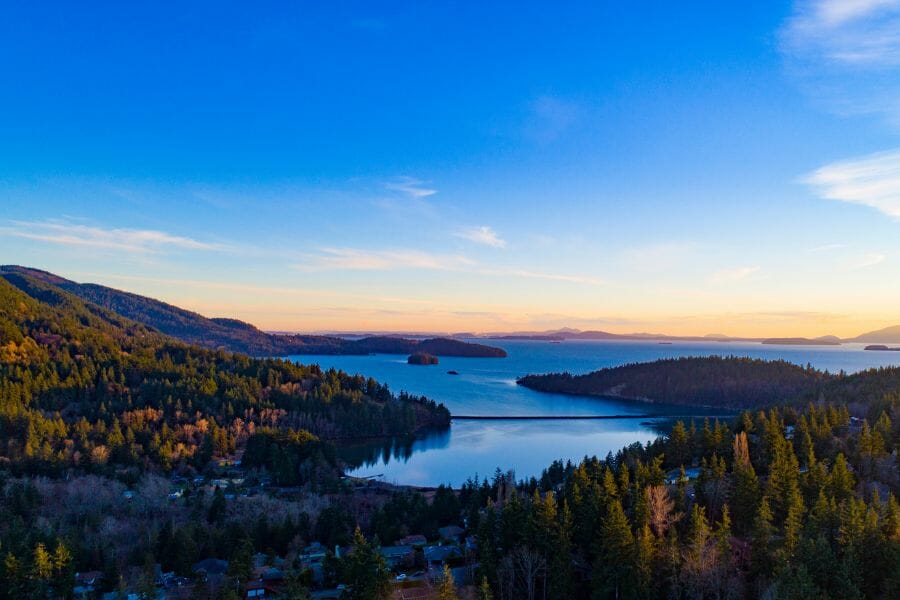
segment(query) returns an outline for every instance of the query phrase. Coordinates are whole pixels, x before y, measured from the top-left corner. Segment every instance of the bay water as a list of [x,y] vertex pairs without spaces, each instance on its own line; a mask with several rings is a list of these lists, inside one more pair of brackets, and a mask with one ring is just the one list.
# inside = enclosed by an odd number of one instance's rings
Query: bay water
[[[900,364],[900,353],[865,351],[860,343],[835,346],[780,346],[738,342],[675,342],[663,345],[656,341],[566,341],[559,343],[529,340],[471,340],[505,348],[507,358],[475,358],[441,357],[438,366],[407,365],[406,356],[394,355],[341,356],[319,355],[290,356],[290,360],[362,374],[388,384],[395,393],[402,390],[444,403],[454,415],[482,416],[577,415],[711,414],[709,410],[676,408],[611,398],[581,397],[537,392],[517,385],[516,379],[527,374],[567,371],[577,375],[605,367],[683,356],[736,355],[770,360],[781,359],[830,371],[856,372],[867,368]],[[405,485],[434,486],[443,483],[457,487],[469,477],[492,477],[496,469],[514,470],[518,479],[537,476],[555,459],[578,461],[585,456],[604,456],[634,442],[645,443],[657,437],[660,418],[593,420],[454,420],[448,431],[345,448],[340,452],[349,465],[348,474]]]

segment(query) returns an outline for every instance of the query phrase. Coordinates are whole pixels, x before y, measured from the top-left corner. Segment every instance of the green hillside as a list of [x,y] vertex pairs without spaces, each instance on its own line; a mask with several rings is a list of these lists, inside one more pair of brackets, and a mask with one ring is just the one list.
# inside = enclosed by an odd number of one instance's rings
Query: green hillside
[[374,380],[274,359],[255,359],[242,355],[184,344],[52,285],[19,272],[0,277],[0,429],[4,442],[0,449],[0,462],[18,471],[57,473],[70,468],[98,471],[118,467],[169,469],[181,465],[202,469],[212,457],[231,454],[250,438],[258,426],[289,432],[304,430],[323,440],[403,434],[427,427],[448,425],[449,415],[444,407],[425,400],[392,393]]

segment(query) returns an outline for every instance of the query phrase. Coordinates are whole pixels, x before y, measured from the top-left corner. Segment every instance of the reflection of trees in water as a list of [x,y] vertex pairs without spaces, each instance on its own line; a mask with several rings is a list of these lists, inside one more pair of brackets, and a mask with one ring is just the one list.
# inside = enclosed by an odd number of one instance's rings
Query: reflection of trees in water
[[400,436],[370,441],[365,443],[342,446],[338,449],[338,455],[348,469],[356,469],[364,466],[369,467],[381,463],[388,464],[393,460],[407,462],[414,453],[448,447],[450,439],[450,427],[439,430],[433,430],[423,435],[417,436]]

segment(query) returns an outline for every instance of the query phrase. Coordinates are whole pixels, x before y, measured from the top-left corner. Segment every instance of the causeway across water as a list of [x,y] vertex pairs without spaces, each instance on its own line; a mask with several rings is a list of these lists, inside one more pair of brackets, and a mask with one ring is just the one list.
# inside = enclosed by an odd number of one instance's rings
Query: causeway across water
[[729,418],[728,415],[696,415],[644,414],[621,414],[617,415],[525,415],[513,416],[491,415],[451,415],[451,420],[601,420],[624,419],[687,419],[710,418]]

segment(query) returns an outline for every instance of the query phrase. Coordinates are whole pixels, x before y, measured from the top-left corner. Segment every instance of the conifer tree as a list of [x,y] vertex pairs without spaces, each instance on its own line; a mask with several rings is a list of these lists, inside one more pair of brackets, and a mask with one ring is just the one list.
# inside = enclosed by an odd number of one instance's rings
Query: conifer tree
[[448,565],[444,563],[441,577],[437,589],[437,596],[438,600],[459,600],[452,573]]
[[633,548],[634,541],[630,525],[619,500],[615,499],[608,503],[606,514],[601,525],[599,544],[598,561],[595,569],[596,579],[594,583],[594,597],[608,597],[619,598],[624,590],[633,584],[634,557]]

